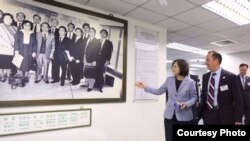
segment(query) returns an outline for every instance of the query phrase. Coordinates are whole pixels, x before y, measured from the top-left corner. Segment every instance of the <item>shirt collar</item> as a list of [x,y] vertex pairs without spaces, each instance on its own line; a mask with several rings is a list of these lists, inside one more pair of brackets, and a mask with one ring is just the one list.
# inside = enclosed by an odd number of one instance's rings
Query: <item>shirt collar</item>
[[211,71],[211,75],[213,73],[216,73],[216,75],[221,73],[222,69],[221,67],[214,72]]

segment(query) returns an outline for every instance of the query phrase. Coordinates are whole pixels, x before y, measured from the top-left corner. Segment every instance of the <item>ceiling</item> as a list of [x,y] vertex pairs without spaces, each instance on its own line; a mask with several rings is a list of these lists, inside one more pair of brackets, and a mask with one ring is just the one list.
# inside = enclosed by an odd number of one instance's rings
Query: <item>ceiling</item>
[[[168,2],[167,7],[162,7],[159,2],[159,0],[69,0],[77,3],[104,10],[114,14],[118,14],[124,16],[126,16],[137,19],[156,25],[164,27],[167,29],[167,39],[168,43],[172,42],[176,42],[208,50],[214,50],[229,54],[246,51],[250,51],[250,25],[239,26],[211,12],[202,8],[201,5],[212,0],[167,0]],[[180,56],[185,59],[204,58],[204,56],[185,52],[172,49],[168,49],[167,54],[167,59],[175,59]],[[224,47],[219,47],[210,43],[226,39],[234,40],[236,44],[230,46]]]

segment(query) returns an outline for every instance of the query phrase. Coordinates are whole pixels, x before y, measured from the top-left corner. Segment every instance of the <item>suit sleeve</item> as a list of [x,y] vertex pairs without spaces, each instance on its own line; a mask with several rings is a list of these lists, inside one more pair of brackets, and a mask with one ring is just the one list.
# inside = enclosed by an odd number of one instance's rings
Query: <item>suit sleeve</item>
[[110,40],[109,49],[107,55],[107,61],[109,61],[109,63],[112,56],[113,49],[113,45],[111,41]]
[[32,53],[37,53],[37,46],[36,33],[33,33],[31,37],[33,38],[31,38],[32,40],[32,46],[31,44],[32,49]]
[[53,56],[54,55],[55,47],[55,36],[54,35],[52,41],[51,45],[52,43],[51,48],[51,52],[50,56]]
[[97,61],[98,59],[99,53],[101,48],[99,47],[101,47],[100,44],[99,40],[96,39],[95,41],[94,48],[95,49],[94,52],[95,57],[94,55],[94,61]]
[[167,79],[164,84],[161,84],[163,85],[159,88],[155,88],[147,87],[144,89],[145,91],[146,92],[157,95],[160,95],[166,92],[167,90]]
[[194,105],[197,101],[197,93],[195,85],[195,81],[193,81],[190,85],[190,90],[189,88],[190,92],[189,90],[190,94],[190,100],[186,101],[185,104],[187,104],[187,107],[190,107]]
[[207,82],[205,82],[205,75],[203,75],[202,80],[202,90],[200,98],[200,105],[199,109],[198,114],[199,119],[202,118],[203,112],[206,106],[206,96],[207,96],[206,92],[205,87],[207,87]]
[[243,113],[243,105],[241,96],[239,88],[239,85],[236,85],[233,83],[237,82],[237,78],[234,74],[231,79],[232,79],[231,84],[230,84],[232,88],[233,94],[233,102],[234,106],[233,104],[234,110],[233,108],[234,112],[234,118],[235,122],[240,122],[242,121]]

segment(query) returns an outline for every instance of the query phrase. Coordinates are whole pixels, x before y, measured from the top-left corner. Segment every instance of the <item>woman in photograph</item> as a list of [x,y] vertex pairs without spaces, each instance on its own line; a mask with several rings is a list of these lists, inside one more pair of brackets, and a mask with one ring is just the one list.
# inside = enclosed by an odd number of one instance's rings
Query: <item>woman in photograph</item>
[[12,61],[14,54],[14,47],[15,37],[17,29],[15,26],[12,26],[12,22],[14,21],[13,15],[12,15],[8,13],[4,13],[3,19],[3,23],[0,23],[0,60],[0,81],[5,82],[7,77],[9,77],[10,73],[10,69],[12,68]]
[[25,19],[22,23],[22,29],[19,31],[17,31],[16,36],[14,47],[15,47],[15,54],[19,54],[24,57],[20,67],[19,70],[21,72],[19,72],[22,77],[26,79],[25,80],[27,83],[29,80],[28,73],[30,69],[32,61],[32,57],[34,58],[36,55],[35,51],[36,52],[34,48],[36,47],[35,44],[36,39],[35,38],[35,33],[33,33],[31,29],[32,29],[32,24],[30,21],[26,20]]
[[3,23],[3,19],[4,13],[1,9],[0,11],[0,23]]
[[143,89],[147,92],[158,95],[168,92],[168,99],[165,110],[164,117],[165,133],[166,141],[173,141],[172,134],[173,136],[173,125],[182,124],[193,124],[193,117],[192,106],[196,103],[197,99],[197,94],[195,85],[195,81],[188,77],[189,71],[189,65],[186,61],[181,59],[178,59],[173,61],[172,66],[172,71],[174,75],[167,78],[164,84],[159,88],[152,88],[147,86],[142,82],[138,82],[137,81],[136,86]]

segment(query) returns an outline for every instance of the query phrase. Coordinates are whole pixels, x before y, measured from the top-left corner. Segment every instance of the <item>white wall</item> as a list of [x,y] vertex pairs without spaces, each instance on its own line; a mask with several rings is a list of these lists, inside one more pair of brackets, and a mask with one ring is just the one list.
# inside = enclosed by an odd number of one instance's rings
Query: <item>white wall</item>
[[[77,109],[81,106],[92,109],[92,126],[88,127],[42,132],[1,137],[0,138],[1,141],[30,141],[34,140],[39,141],[58,141],[56,140],[65,141],[139,141],[165,141],[164,134],[163,113],[165,106],[165,95],[159,96],[157,102],[145,102],[135,103],[133,102],[135,89],[134,85],[135,77],[135,30],[135,26],[141,26],[153,30],[158,31],[160,35],[160,44],[158,65],[158,87],[164,82],[166,75],[166,65],[165,61],[166,55],[166,29],[154,26],[149,24],[124,17],[121,17],[128,20],[128,38],[127,53],[129,57],[127,59],[127,99],[126,103],[94,104],[71,105],[57,106],[48,106],[26,107],[4,108],[0,108],[0,113],[13,112],[36,111],[70,109]],[[83,8],[89,9],[103,13],[109,13],[103,11],[87,7]]]
[[[236,74],[239,74],[239,66],[241,63],[245,63],[249,65],[250,67],[250,51],[246,52],[244,52],[233,54],[227,55],[223,55],[222,67],[225,69],[230,71]],[[250,76],[250,71],[248,71],[247,75]]]

